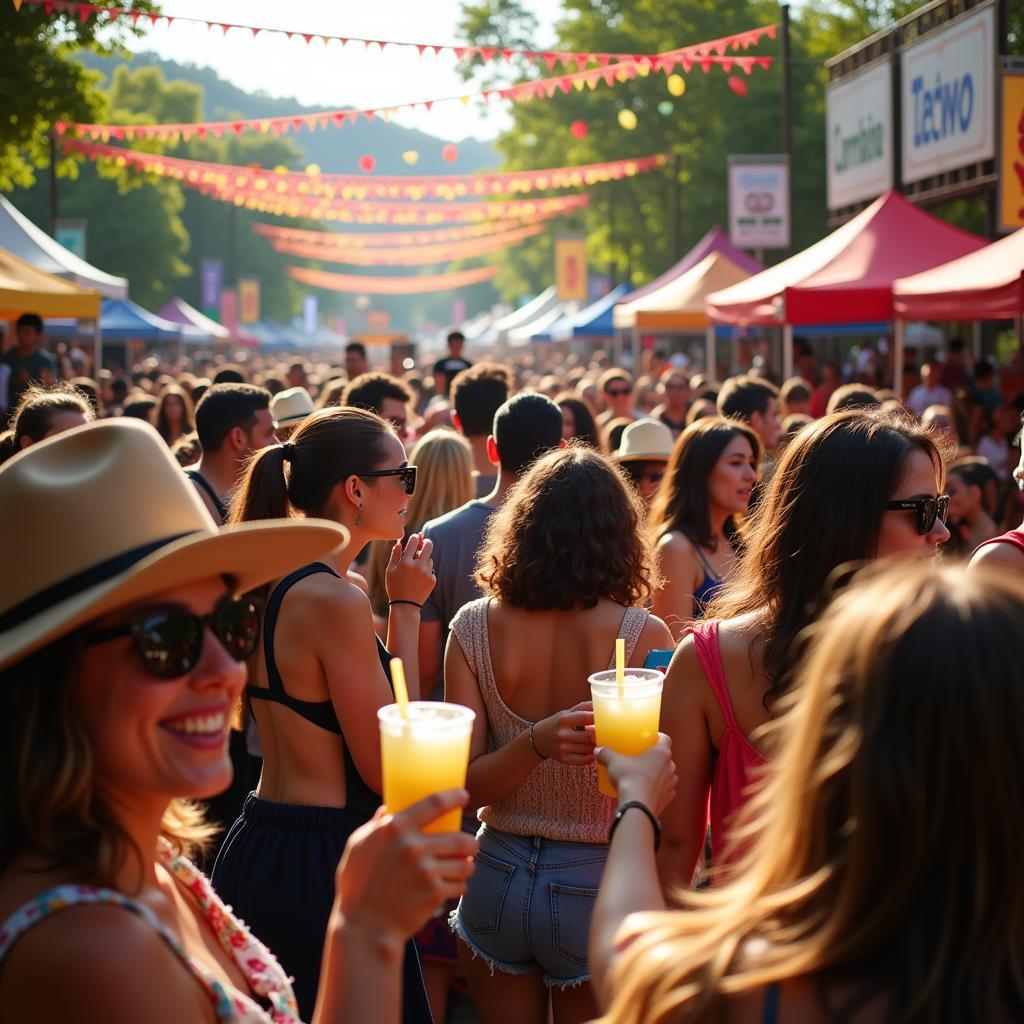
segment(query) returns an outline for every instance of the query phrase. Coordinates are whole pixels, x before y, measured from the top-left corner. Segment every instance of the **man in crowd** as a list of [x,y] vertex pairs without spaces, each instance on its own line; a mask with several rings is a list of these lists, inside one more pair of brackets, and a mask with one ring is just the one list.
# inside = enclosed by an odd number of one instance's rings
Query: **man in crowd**
[[476,496],[480,498],[490,493],[497,482],[496,469],[488,454],[488,441],[497,411],[508,398],[510,373],[508,368],[496,363],[481,363],[459,373],[452,382],[453,425],[470,443],[473,453]]
[[781,421],[792,415],[810,415],[811,400],[813,389],[808,380],[795,376],[786,380],[780,391],[779,398],[780,405],[779,416]]
[[769,381],[751,376],[740,376],[728,379],[719,391],[717,406],[719,415],[745,421],[758,436],[766,453],[771,453],[776,447],[780,426],[779,415],[778,388]]
[[342,394],[341,405],[360,408],[375,412],[391,423],[401,439],[405,440],[408,430],[408,410],[414,396],[409,388],[403,381],[384,372],[375,371],[362,374],[349,382]]
[[907,400],[907,406],[915,416],[921,417],[927,408],[935,405],[948,407],[952,405],[952,392],[941,383],[939,367],[935,363],[927,362],[922,365],[920,373],[921,383],[912,389]]
[[423,533],[434,543],[434,567],[437,583],[422,609],[419,646],[421,691],[427,694],[441,682],[443,653],[451,620],[464,604],[482,595],[474,576],[477,554],[491,516],[504,502],[509,491],[535,460],[547,451],[563,446],[561,409],[549,399],[539,394],[526,393],[515,396],[501,406],[495,416],[488,446],[491,462],[498,466],[497,482],[490,494],[425,524]]
[[206,391],[195,410],[196,431],[203,455],[196,465],[185,470],[206,505],[218,523],[225,522],[231,495],[237,485],[246,461],[251,453],[277,442],[270,406],[271,394],[265,389],[250,384],[214,384]]
[[668,428],[674,439],[678,437],[686,427],[686,418],[691,402],[691,392],[689,378],[684,368],[670,364],[660,373],[659,388],[663,401],[652,411],[652,415]]
[[346,345],[344,353],[344,364],[347,377],[351,381],[367,372],[368,364],[366,348],[362,343],[354,341]]
[[438,395],[447,396],[450,392],[450,388],[455,376],[472,365],[462,354],[465,343],[465,338],[461,331],[456,330],[449,333],[447,337],[448,354],[434,364],[433,373],[435,384],[435,391]]
[[603,429],[612,419],[626,418],[635,420],[640,418],[633,405],[633,378],[625,369],[614,367],[603,372],[597,383],[605,408],[597,417],[597,425]]
[[18,318],[15,325],[15,346],[3,355],[2,362],[9,370],[7,380],[6,411],[13,411],[17,406],[23,392],[34,383],[50,386],[56,382],[56,364],[51,354],[41,347],[43,332],[43,321],[37,313],[25,313]]

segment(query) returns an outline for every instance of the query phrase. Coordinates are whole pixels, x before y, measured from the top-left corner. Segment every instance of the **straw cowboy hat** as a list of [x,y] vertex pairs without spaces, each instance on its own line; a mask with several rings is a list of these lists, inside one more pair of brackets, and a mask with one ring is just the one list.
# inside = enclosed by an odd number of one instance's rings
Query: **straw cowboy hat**
[[639,461],[666,461],[671,457],[675,442],[672,434],[668,427],[658,420],[652,419],[641,419],[627,426],[623,431],[618,449],[613,453],[612,458],[616,462]]
[[295,387],[280,392],[271,399],[270,406],[271,414],[278,426],[296,426],[302,422],[315,411],[313,400],[305,388]]
[[0,536],[6,537],[4,570],[0,575],[0,668],[4,668],[101,615],[169,588],[217,576],[229,577],[232,590],[242,593],[342,547],[349,539],[348,532],[335,523],[312,519],[262,522],[219,528],[152,426],[141,421],[120,419],[92,423],[30,446],[0,468]]

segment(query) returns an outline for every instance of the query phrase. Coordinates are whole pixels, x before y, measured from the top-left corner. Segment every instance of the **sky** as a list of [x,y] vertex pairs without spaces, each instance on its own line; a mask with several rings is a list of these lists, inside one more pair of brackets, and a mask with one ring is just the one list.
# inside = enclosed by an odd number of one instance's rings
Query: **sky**
[[[457,74],[455,55],[418,54],[413,48],[367,49],[361,44],[314,43],[234,30],[227,34],[178,21],[169,27],[162,24],[131,43],[132,49],[156,51],[163,58],[211,67],[223,78],[249,92],[263,91],[273,96],[296,97],[303,105],[377,107],[478,91]],[[445,44],[465,43],[457,34],[461,0],[294,0],[290,4],[266,0],[168,0],[162,6],[164,14],[235,22],[309,32]],[[437,105],[430,110],[396,114],[394,121],[456,142],[468,137],[491,139],[508,126],[507,103],[496,102],[479,109],[456,102]],[[538,18],[537,49],[552,45],[560,6],[557,0],[524,0]]]

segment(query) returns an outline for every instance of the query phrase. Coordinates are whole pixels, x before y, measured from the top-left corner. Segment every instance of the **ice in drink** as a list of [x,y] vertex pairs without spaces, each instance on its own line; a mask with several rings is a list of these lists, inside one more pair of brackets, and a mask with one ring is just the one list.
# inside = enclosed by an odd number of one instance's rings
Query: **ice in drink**
[[[389,812],[396,813],[435,793],[465,786],[474,712],[459,705],[436,702],[414,701],[407,704],[407,717],[403,717],[398,704],[385,706],[378,711],[380,730],[384,802]],[[460,830],[463,810],[459,808],[447,813],[424,828],[425,832],[436,833]]]
[[[650,748],[656,742],[659,729],[663,674],[656,670],[629,668],[619,686],[614,669],[590,676],[597,745],[605,746],[621,754],[636,755]],[[617,795],[604,766],[598,764],[598,785],[600,793],[613,797]]]

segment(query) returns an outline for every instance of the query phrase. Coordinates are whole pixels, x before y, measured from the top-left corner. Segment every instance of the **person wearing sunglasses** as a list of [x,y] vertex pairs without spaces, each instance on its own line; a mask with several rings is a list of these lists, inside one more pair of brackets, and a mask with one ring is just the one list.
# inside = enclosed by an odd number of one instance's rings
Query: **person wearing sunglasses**
[[751,736],[774,717],[776,706],[792,686],[792,646],[799,632],[810,623],[835,572],[849,563],[930,556],[950,537],[945,525],[944,460],[931,434],[907,415],[858,410],[827,416],[802,430],[785,448],[745,541],[745,554],[706,611],[679,645],[668,670],[663,697],[661,729],[671,737],[679,774],[678,793],[666,811],[659,865],[663,886],[689,885],[704,847],[710,815],[712,866],[724,868],[742,851],[730,839],[731,821],[746,801],[765,757]]
[[[301,1013],[312,1014],[321,967],[321,952],[332,906],[333,869],[350,835],[372,817],[379,804],[382,785],[377,710],[393,701],[388,667],[392,655],[403,659],[411,699],[419,698],[417,647],[421,607],[435,586],[430,542],[417,533],[401,542],[416,474],[393,427],[377,413],[357,408],[335,407],[316,411],[301,424],[288,443],[266,449],[252,458],[232,507],[229,522],[248,523],[285,516],[323,518],[344,526],[352,540],[342,552],[282,575],[264,591],[263,640],[252,661],[247,703],[255,720],[264,757],[261,778],[225,838],[213,869],[213,884],[256,933],[274,949],[293,978]],[[376,637],[369,599],[350,569],[354,554],[376,540],[393,544],[385,575],[388,605],[387,647]],[[404,1020],[410,1024],[429,1021],[429,1011],[414,947],[410,942],[405,951]]]
[[[0,585],[0,1019],[14,1021],[272,1022],[297,1024],[300,1018],[288,976],[265,945],[230,911],[189,858],[211,834],[197,802],[225,788],[231,777],[228,729],[260,636],[259,608],[246,592],[315,558],[330,558],[349,538],[341,525],[317,519],[269,521],[225,529],[217,525],[151,425],[118,419],[82,426],[33,446],[0,468],[0,529],[20,542],[8,548]],[[444,810],[466,804],[467,794],[452,790],[393,817],[381,814],[355,834],[334,874],[333,918],[324,939],[321,998],[305,1018],[321,1024],[357,1020],[397,1024],[400,1016],[402,946],[430,915],[439,897],[461,893],[476,844],[465,835],[422,836],[421,827]]]
[[645,505],[650,506],[662,483],[675,444],[670,429],[658,420],[646,418],[632,423],[623,430],[619,443],[612,456],[612,461],[619,466]]
[[603,428],[612,420],[622,418],[636,420],[639,416],[634,405],[634,397],[633,378],[628,372],[620,368],[614,367],[605,371],[601,376],[598,383],[601,399],[604,404],[604,408],[597,418],[598,427]]
[[757,480],[762,450],[757,434],[743,422],[716,416],[704,418],[689,426],[677,440],[663,480],[652,506],[648,529],[656,546],[657,565],[661,582],[653,595],[652,610],[668,624],[676,641],[680,641],[694,619],[702,616],[707,605],[720,590],[724,579],[738,564],[741,546],[737,520],[746,514],[753,486]]

